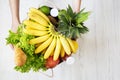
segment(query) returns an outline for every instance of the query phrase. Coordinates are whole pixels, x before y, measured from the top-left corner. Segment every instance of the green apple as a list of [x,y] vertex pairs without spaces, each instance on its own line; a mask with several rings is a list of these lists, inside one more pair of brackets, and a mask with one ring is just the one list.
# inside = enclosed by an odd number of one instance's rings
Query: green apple
[[42,11],[44,14],[49,15],[50,11],[50,8],[47,6],[40,6],[42,7],[38,8],[38,10]]

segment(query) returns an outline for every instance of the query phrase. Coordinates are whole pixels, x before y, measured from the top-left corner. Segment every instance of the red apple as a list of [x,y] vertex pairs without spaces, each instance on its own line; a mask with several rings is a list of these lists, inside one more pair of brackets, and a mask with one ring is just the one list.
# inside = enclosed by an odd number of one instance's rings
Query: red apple
[[53,56],[49,57],[46,61],[46,65],[45,63],[46,68],[54,68],[58,63],[59,65],[60,59],[58,59],[55,61],[53,60]]

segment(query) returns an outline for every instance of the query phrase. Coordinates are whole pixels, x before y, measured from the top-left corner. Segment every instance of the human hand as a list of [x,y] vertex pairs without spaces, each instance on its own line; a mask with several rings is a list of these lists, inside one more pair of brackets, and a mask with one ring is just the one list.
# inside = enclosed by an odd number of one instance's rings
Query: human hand
[[[20,23],[19,20],[13,19],[12,24],[11,31],[15,33],[17,33],[17,30]],[[13,50],[14,49],[14,45],[10,44],[10,46]]]
[[[20,24],[19,17],[19,0],[9,0],[10,7],[12,18],[12,24],[11,31],[17,33],[18,25]],[[13,50],[13,45],[11,45],[10,46]]]
[[75,12],[78,13],[80,11],[81,1],[82,0],[75,0],[74,7]]
[[11,30],[16,33],[17,31],[18,25],[20,24],[19,17],[19,0],[9,0],[11,13],[12,17],[12,25]]
[[18,20],[13,20],[12,23],[11,31],[15,33],[17,33],[17,30],[20,23]]

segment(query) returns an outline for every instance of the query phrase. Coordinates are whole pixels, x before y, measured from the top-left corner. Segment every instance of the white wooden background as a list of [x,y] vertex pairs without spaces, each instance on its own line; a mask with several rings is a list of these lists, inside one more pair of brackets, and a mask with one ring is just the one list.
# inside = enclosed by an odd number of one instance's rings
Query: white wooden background
[[[24,74],[17,72],[13,69],[14,65],[13,58],[14,54],[12,50],[11,50],[9,46],[6,46],[5,39],[6,38],[8,34],[8,30],[10,29],[11,25],[11,17],[10,13],[8,0],[0,0],[0,80],[120,80],[120,0],[82,0],[82,7],[86,7],[86,11],[87,10],[93,11],[89,19],[85,24],[89,27],[90,32],[84,35],[83,36],[79,41],[79,45],[80,45],[78,53],[73,56],[76,58],[76,62],[72,65],[67,65],[65,62],[61,64],[54,69],[54,73],[55,73],[53,78],[49,78],[39,72],[36,73],[32,72]],[[21,20],[25,18],[26,16],[26,12],[30,6],[38,7],[38,6],[34,5],[40,1],[38,0],[21,0]],[[46,74],[47,74],[51,73],[50,72],[49,70]],[[64,4],[60,5],[64,7]]]

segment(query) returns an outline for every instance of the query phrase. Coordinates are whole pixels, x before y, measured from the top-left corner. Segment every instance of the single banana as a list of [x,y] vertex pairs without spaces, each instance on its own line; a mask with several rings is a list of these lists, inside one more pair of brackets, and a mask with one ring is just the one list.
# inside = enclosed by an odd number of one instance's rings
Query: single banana
[[[71,41],[73,42],[75,49],[77,50],[79,46],[77,41],[73,41],[75,40]],[[76,51],[76,52],[77,52],[78,51]]]
[[28,13],[29,18],[35,21],[44,26],[48,27],[49,25],[47,21],[42,17],[35,13],[31,12]]
[[56,61],[59,57],[61,49],[61,43],[59,37],[57,37],[57,41],[55,50],[53,60]]
[[30,11],[35,13],[41,16],[48,22],[50,22],[49,18],[41,11],[35,8],[30,8]]
[[25,29],[28,30],[34,30],[34,29],[28,26],[25,26]]
[[51,43],[53,39],[52,35],[51,37],[40,45],[40,46],[36,48],[35,53],[36,54],[40,53],[42,51],[48,47]]
[[50,45],[46,51],[44,55],[44,59],[47,59],[51,54],[54,50],[56,45],[56,37],[54,37],[53,40]]
[[51,52],[50,56],[53,56],[54,55],[54,51],[52,52]]
[[45,41],[49,38],[50,38],[50,35],[48,34],[43,36],[42,36],[35,38],[34,38],[30,40],[30,44],[36,44],[41,43]]
[[47,30],[48,28],[43,26],[38,23],[31,20],[27,20],[23,21],[24,24],[30,28],[38,30]]
[[[75,46],[75,44],[78,45],[78,43],[76,41],[72,40],[70,38],[67,38],[67,40],[69,44],[73,53],[76,53],[76,51],[77,51],[78,47]],[[73,42],[74,41],[74,43]],[[75,43],[75,44],[74,43]]]
[[62,45],[61,48],[61,53],[60,51],[61,57],[64,57],[65,55],[65,51]]
[[43,31],[35,30],[27,29],[23,29],[23,32],[30,35],[39,36],[43,36],[49,33],[47,32],[49,31]]
[[66,53],[66,54],[70,55],[71,53],[70,45],[69,44],[65,37],[64,38],[61,34],[60,36],[60,40],[64,49]]

